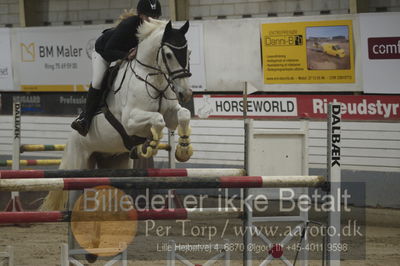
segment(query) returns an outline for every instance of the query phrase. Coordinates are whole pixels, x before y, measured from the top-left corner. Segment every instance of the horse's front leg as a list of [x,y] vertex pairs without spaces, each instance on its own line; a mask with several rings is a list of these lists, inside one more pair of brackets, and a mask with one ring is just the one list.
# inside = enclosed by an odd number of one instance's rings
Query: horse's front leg
[[160,113],[156,112],[151,112],[140,110],[134,109],[130,114],[127,125],[127,130],[130,135],[143,136],[143,132],[147,132],[150,131],[150,135],[144,136],[148,138],[144,144],[137,145],[132,152],[143,158],[149,158],[157,154],[158,149],[158,145],[163,136],[162,130],[165,126],[165,122],[163,117]]
[[193,154],[193,149],[190,140],[191,131],[190,122],[191,115],[189,110],[178,105],[177,105],[174,111],[165,117],[167,122],[168,127],[172,130],[178,126],[178,136],[179,134],[178,144],[176,148],[175,156],[178,161],[183,162],[188,161]]

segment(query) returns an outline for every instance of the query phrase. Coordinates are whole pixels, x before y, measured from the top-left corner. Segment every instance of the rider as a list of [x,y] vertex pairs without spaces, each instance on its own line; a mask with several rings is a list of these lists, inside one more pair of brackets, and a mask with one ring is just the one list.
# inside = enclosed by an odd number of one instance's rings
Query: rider
[[92,56],[92,82],[88,91],[85,108],[85,112],[72,122],[71,127],[79,132],[82,136],[86,136],[89,130],[92,119],[96,112],[101,98],[102,96],[101,85],[105,71],[107,70],[111,62],[121,59],[127,58],[132,61],[136,54],[136,48],[138,44],[137,30],[144,20],[148,21],[150,16],[152,18],[157,18],[161,16],[161,6],[159,0],[139,0],[137,7],[137,15],[131,15],[125,18],[114,28],[105,30],[101,36],[96,40],[95,47]]

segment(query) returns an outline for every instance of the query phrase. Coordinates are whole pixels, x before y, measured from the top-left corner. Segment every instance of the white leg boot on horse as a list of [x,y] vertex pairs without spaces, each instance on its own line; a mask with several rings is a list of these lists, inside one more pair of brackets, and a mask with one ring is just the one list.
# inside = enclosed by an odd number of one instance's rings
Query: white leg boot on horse
[[137,132],[137,129],[150,128],[151,136],[141,136],[146,137],[149,139],[143,144],[137,145],[135,148],[137,155],[141,158],[149,158],[157,154],[158,150],[158,145],[163,136],[162,131],[166,125],[163,117],[160,113],[156,112],[148,112],[140,110],[135,109],[129,114],[131,114],[128,122],[128,126],[127,130],[130,134],[135,135],[140,135],[141,132]]
[[191,128],[189,124],[190,120],[190,111],[184,108],[183,108],[179,110],[177,114],[178,118],[178,136],[179,134],[178,144],[176,148],[175,156],[177,160],[181,162],[185,162],[189,160],[193,154],[193,149],[191,143],[190,137],[191,133]]
[[193,154],[193,149],[191,143],[190,137],[191,133],[190,121],[191,115],[190,111],[187,109],[182,107],[179,104],[174,107],[174,111],[169,113],[164,116],[168,128],[173,131],[177,128],[179,137],[178,141],[178,145],[176,147],[175,156],[177,160],[181,162],[185,162],[189,160]]

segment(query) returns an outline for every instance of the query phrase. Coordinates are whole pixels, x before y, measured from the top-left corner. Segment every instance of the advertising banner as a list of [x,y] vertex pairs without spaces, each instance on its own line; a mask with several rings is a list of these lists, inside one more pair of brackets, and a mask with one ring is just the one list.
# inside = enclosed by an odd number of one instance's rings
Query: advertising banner
[[10,91],[14,89],[13,86],[13,80],[11,62],[10,33],[8,28],[0,29],[0,83],[0,91]]
[[[329,102],[340,102],[342,105],[342,117],[346,120],[400,120],[400,96],[369,96],[337,95],[249,95],[247,102],[247,115],[251,118],[262,118],[266,119],[273,118],[288,118],[297,119],[301,118],[320,119],[326,119],[326,115]],[[196,95],[194,98],[194,110],[195,116],[202,118],[242,118],[244,109],[243,95]]]
[[[16,29],[13,40],[14,68],[16,75],[16,80],[22,91],[86,91],[91,81],[91,71],[92,66],[91,59],[92,53],[96,39],[100,36],[102,31],[106,28],[103,24],[98,26],[66,27],[26,28]],[[193,91],[201,91],[205,90],[205,75],[203,43],[203,27],[201,23],[191,23],[187,36],[189,48],[191,50],[190,61],[190,68],[193,75],[190,80]],[[175,27],[182,26],[183,24],[176,23]]]
[[361,54],[363,61],[362,67],[363,73],[363,87],[365,93],[393,93],[400,94],[400,77],[399,73],[400,65],[400,13],[394,13],[390,12],[386,14],[359,14],[360,24]]
[[31,92],[27,93],[21,92],[2,92],[0,95],[0,115],[12,115],[13,108],[13,102],[21,102],[21,110],[23,115],[61,116],[75,116],[83,111],[86,100],[86,92]]
[[[24,115],[33,115],[56,116],[75,116],[81,113],[84,109],[87,93],[85,92],[50,92],[52,91],[44,92],[0,92],[0,115],[12,115],[13,109],[13,102],[21,102],[21,110]],[[193,99],[187,103],[182,103],[181,105],[189,110],[193,113],[194,108],[193,105]]]
[[16,78],[22,91],[83,91],[87,89],[91,79],[91,58],[95,40],[101,33],[100,28],[66,27],[48,27],[44,28],[24,28],[16,29],[14,43],[15,67]]
[[353,31],[351,20],[336,20],[334,21],[298,22],[284,23],[269,23],[261,25],[262,52],[263,72],[264,84],[296,84],[319,83],[355,83]]

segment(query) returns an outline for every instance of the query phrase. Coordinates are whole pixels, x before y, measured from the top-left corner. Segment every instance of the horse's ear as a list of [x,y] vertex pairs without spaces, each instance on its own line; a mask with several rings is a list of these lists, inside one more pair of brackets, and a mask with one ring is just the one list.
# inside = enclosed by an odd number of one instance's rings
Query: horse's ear
[[189,21],[185,21],[187,22],[179,29],[179,30],[184,36],[187,32],[189,28]]
[[162,42],[165,42],[167,39],[169,34],[172,30],[172,25],[171,21],[169,21],[166,26],[165,28],[164,35],[163,34]]

